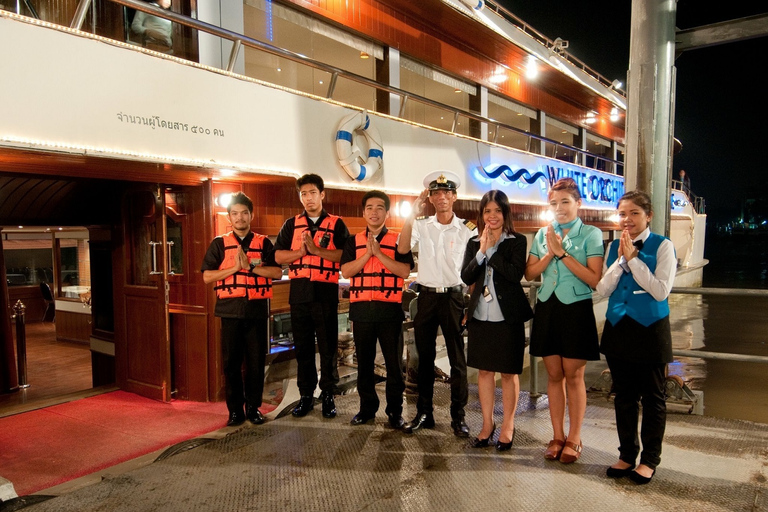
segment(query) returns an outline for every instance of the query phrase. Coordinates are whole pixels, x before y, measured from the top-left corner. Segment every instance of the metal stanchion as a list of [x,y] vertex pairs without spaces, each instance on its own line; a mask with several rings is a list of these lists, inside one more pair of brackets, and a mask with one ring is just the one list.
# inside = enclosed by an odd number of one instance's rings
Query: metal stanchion
[[13,317],[16,321],[17,364],[18,370],[18,388],[23,389],[29,387],[27,380],[26,342],[25,321],[25,305],[18,299],[13,308],[14,313]]
[[[542,396],[538,389],[538,358],[529,354],[530,366],[530,398],[535,400]],[[528,282],[523,284],[529,286],[529,299],[532,309],[535,309],[537,299],[539,283]],[[529,323],[529,328],[532,328],[532,319]]]

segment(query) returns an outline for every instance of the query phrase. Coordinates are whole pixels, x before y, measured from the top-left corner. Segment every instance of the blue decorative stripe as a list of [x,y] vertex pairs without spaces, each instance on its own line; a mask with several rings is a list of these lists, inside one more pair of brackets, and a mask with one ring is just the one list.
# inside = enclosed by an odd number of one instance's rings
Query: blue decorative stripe
[[383,151],[378,149],[370,149],[368,153],[368,158],[383,158]]
[[370,124],[370,120],[369,116],[366,115],[366,120],[365,124],[363,128],[363,130],[367,130],[369,128]]
[[360,173],[355,179],[358,181],[362,181],[365,179],[366,173],[366,169],[364,165],[361,165],[361,168]]
[[353,139],[353,137],[352,133],[347,131],[339,130],[336,135],[336,140],[345,140],[351,143],[352,143]]
[[542,172],[539,171],[532,175],[530,173],[527,169],[522,168],[517,171],[513,171],[508,165],[501,165],[497,167],[492,166],[483,170],[489,178],[494,179],[503,174],[505,179],[511,182],[515,182],[521,179],[528,184],[532,184],[542,177],[546,182],[546,175]]

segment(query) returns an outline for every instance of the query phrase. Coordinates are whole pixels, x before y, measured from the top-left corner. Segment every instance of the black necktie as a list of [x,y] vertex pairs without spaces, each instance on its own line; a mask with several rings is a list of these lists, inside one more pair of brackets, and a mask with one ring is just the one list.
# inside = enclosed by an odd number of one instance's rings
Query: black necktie
[[633,244],[638,250],[638,251],[642,249],[643,247],[644,242],[641,240],[636,240],[638,241],[634,241]]

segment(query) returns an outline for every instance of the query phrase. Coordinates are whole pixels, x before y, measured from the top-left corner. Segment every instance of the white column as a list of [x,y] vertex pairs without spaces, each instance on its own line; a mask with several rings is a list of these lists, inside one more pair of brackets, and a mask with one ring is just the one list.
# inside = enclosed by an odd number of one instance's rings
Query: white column
[[[390,47],[388,48],[389,78],[389,85],[393,87],[400,88],[400,51],[394,48]],[[389,94],[389,113],[393,116],[398,116],[400,108],[401,101],[399,96],[395,94]]]
[[626,131],[627,135],[625,177],[626,191],[641,189],[651,195],[655,214],[651,223],[652,231],[666,235],[670,209],[670,176],[672,148],[675,33],[676,0],[632,0],[630,57],[628,79],[628,102]]

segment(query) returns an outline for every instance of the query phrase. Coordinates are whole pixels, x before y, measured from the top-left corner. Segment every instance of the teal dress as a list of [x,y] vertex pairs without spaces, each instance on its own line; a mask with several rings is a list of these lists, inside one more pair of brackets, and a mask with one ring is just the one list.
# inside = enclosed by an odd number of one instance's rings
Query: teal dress
[[[542,274],[531,334],[530,354],[539,357],[555,355],[571,359],[599,360],[600,356],[598,337],[592,299],[592,289],[572,273],[566,266],[564,262],[552,259]],[[596,227],[584,224],[578,217],[563,238],[563,246],[570,256],[586,266],[588,257],[602,257],[604,253],[602,232]],[[547,253],[546,236],[546,227],[540,229],[534,238],[530,253],[540,259]],[[562,238],[562,231],[557,223],[553,223],[557,232]]]

